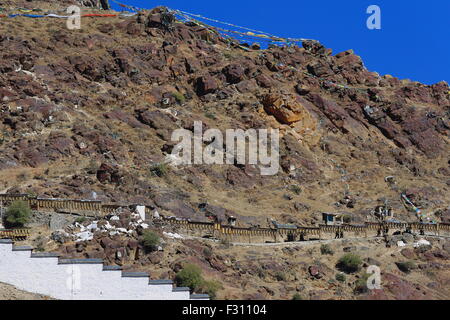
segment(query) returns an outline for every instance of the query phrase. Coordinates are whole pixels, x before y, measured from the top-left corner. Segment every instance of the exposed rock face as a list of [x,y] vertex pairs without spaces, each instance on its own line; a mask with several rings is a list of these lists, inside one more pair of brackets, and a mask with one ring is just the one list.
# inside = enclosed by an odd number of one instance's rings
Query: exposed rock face
[[[280,122],[284,124],[291,124],[299,121],[309,117],[308,112],[305,107],[302,103],[302,97],[287,97],[280,95],[273,94],[269,94],[264,98],[263,102],[266,112],[272,115]],[[303,103],[306,103],[303,99]]]

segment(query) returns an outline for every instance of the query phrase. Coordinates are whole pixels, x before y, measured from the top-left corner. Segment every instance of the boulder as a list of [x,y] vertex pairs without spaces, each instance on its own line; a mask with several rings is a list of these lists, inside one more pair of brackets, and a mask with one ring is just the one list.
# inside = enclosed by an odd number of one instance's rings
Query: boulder
[[285,124],[292,124],[306,118],[310,118],[309,113],[305,107],[308,102],[299,97],[287,96],[276,94],[269,94],[264,97],[263,103],[265,111],[269,114],[274,116],[280,123]]
[[197,79],[196,84],[196,91],[199,96],[202,96],[210,93],[214,93],[219,87],[219,86],[215,78],[211,76],[202,76]]
[[223,69],[223,72],[226,77],[228,83],[233,84],[240,83],[243,79],[245,74],[245,70],[244,69],[241,65],[237,64],[230,64]]
[[309,274],[313,277],[317,279],[321,279],[323,276],[320,267],[316,266],[310,266],[308,269]]
[[406,248],[401,250],[401,254],[406,258],[410,260],[413,260],[417,258],[417,257],[413,249],[409,248]]

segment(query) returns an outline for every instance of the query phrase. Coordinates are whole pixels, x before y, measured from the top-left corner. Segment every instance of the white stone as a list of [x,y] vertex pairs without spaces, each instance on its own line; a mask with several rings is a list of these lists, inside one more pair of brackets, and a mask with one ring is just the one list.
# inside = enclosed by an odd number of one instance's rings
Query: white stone
[[417,242],[415,242],[413,246],[415,247],[426,246],[431,245],[432,244],[428,241],[424,239],[422,239],[418,240]]
[[404,247],[407,245],[402,241],[398,241],[397,244],[398,247]]
[[139,215],[141,219],[145,221],[146,216],[145,213],[145,208],[147,207],[143,206],[138,206],[137,205],[136,210]]
[[93,233],[89,231],[86,231],[75,234],[75,235],[77,239],[76,241],[78,242],[83,241],[88,241],[93,239]]

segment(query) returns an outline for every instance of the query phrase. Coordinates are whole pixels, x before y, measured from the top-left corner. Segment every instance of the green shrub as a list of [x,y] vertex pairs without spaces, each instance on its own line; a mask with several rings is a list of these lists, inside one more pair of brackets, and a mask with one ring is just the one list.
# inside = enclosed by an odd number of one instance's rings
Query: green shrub
[[341,273],[337,273],[335,277],[337,281],[341,282],[345,282],[346,281],[346,277],[345,274]]
[[194,292],[208,294],[211,299],[215,299],[217,295],[217,291],[224,289],[221,283],[217,281],[211,280],[212,281],[205,280],[202,276],[202,272],[200,268],[196,265],[192,264],[186,264],[182,270],[177,273],[175,280],[177,286],[185,287],[189,287],[193,293]]
[[334,253],[334,252],[331,248],[329,244],[322,244],[320,248],[321,254],[324,255],[333,255]]
[[338,269],[347,273],[353,273],[359,271],[361,267],[362,262],[361,258],[357,255],[352,253],[348,253],[340,258],[337,264]]
[[186,99],[184,95],[182,93],[178,92],[173,92],[172,95],[176,100],[179,104],[183,104],[184,103]]
[[159,163],[154,165],[150,168],[150,172],[154,175],[159,177],[163,177],[166,176],[169,170],[167,164],[163,163]]
[[142,243],[146,251],[155,251],[160,243],[160,238],[155,232],[148,230],[143,233]]
[[409,273],[414,269],[416,268],[416,266],[414,262],[410,261],[405,261],[407,262],[397,262],[396,264],[397,266],[402,272]]
[[200,293],[208,294],[213,301],[215,299],[217,295],[217,291],[218,291],[224,288],[223,287],[221,283],[217,281],[206,281],[205,279],[198,289]]
[[203,283],[204,281],[201,274],[201,269],[197,266],[193,264],[187,264],[182,270],[177,273],[175,280],[177,284],[177,286],[185,287],[189,287],[192,291],[197,291]]
[[77,217],[75,220],[75,222],[80,223],[80,224],[86,221],[87,219],[86,217],[82,216],[81,217]]
[[29,198],[36,198],[37,196],[37,194],[33,192],[28,192],[27,194]]
[[295,293],[292,298],[292,300],[303,300],[302,296],[298,293]]
[[354,291],[356,294],[361,294],[366,293],[368,292],[367,281],[370,276],[370,274],[364,273],[361,278],[360,278],[355,282],[355,286]]
[[31,210],[26,201],[16,201],[11,204],[7,209],[5,215],[5,224],[7,228],[11,228],[22,227],[30,221]]

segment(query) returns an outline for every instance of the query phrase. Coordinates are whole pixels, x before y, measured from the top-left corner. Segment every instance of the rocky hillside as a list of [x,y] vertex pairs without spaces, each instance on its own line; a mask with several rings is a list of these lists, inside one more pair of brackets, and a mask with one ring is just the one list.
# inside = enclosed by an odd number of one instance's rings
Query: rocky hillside
[[[352,50],[336,54],[316,41],[303,42],[303,47],[272,47],[263,51],[253,44],[246,46],[222,37],[213,30],[191,23],[177,23],[162,7],[132,17],[83,18],[81,30],[68,30],[64,19],[0,18],[0,192],[23,192],[45,197],[99,199],[109,202],[144,203],[161,213],[202,221],[212,219],[223,221],[227,215],[235,215],[242,226],[255,225],[267,226],[267,218],[273,218],[280,222],[310,225],[318,223],[324,211],[345,213],[355,223],[367,220],[373,208],[388,199],[397,219],[414,221],[415,217],[406,211],[400,201],[400,193],[404,192],[433,219],[449,220],[450,156],[449,140],[450,88],[446,82],[428,85],[370,72]],[[223,298],[290,298],[294,292],[303,292],[306,298],[335,298],[339,288],[342,297],[353,297],[353,286],[335,284],[334,264],[339,256],[317,258],[319,248],[230,248],[185,239],[173,241],[163,252],[137,258],[134,265],[153,272],[156,278],[173,276],[181,260],[193,259],[212,277],[219,277],[226,286],[219,296]],[[280,128],[280,172],[273,176],[261,176],[256,166],[224,165],[169,166],[164,164],[174,145],[170,135],[177,128],[192,130],[194,121],[203,121],[204,128],[235,129]],[[436,260],[449,260],[442,242],[427,251],[376,250],[379,244],[358,244],[354,250],[374,259],[399,272],[394,263],[402,259],[416,260],[427,265],[408,278],[389,273],[391,290],[380,298],[448,298],[448,264]],[[114,239],[113,245],[95,238],[81,245],[69,244],[59,249],[69,256],[100,256],[116,263],[117,248],[138,247],[137,238],[130,244]],[[57,11],[75,3],[85,5],[84,13],[102,7],[103,1],[45,1],[0,1],[5,10],[20,7]],[[287,285],[305,280],[306,288]],[[346,245],[334,249],[341,253]]]
[[[387,199],[404,221],[412,217],[401,206],[399,194],[404,190],[422,208],[431,214],[447,209],[449,182],[449,86],[444,81],[431,86],[368,71],[360,58],[351,50],[333,55],[331,50],[316,42],[305,42],[302,47],[275,47],[265,50],[247,49],[202,26],[173,22],[162,7],[127,18],[83,18],[81,30],[68,30],[64,20],[56,19],[3,18],[0,27],[0,99],[1,103],[0,124],[0,191],[29,193],[51,197],[91,198],[94,191],[101,200],[144,203],[168,213],[200,220],[205,219],[205,213],[199,211],[198,204],[210,203],[209,215],[221,218],[227,213],[236,215],[240,224],[265,224],[267,217],[302,224],[316,223],[320,211],[344,211],[356,221],[364,220],[372,208]],[[191,129],[195,120],[203,122],[205,128],[280,128],[281,170],[276,176],[261,176],[254,166],[215,166],[203,165],[171,167],[156,176],[153,171],[164,161],[174,145],[170,138],[173,130],[179,128]],[[47,8],[56,6],[44,1],[23,2],[22,6]],[[396,185],[387,185],[385,176],[395,176]],[[351,205],[342,199],[346,196],[352,197]]]

